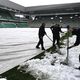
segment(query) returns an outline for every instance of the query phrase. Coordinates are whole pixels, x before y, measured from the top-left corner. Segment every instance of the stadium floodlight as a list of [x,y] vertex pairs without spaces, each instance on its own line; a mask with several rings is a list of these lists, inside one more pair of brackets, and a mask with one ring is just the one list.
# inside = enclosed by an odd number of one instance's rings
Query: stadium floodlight
[[21,15],[18,14],[15,14],[16,17],[24,18],[24,15],[19,14]]
[[58,17],[61,19],[63,19],[63,17]]
[[74,18],[72,17],[71,15],[70,19]]
[[63,20],[60,20],[60,24],[62,21]]
[[75,16],[78,16],[78,14],[75,14]]
[[51,17],[51,19],[54,19],[54,17]]
[[32,20],[34,20],[36,16],[35,15],[31,15]]
[[58,15],[54,16],[57,17],[57,16]]

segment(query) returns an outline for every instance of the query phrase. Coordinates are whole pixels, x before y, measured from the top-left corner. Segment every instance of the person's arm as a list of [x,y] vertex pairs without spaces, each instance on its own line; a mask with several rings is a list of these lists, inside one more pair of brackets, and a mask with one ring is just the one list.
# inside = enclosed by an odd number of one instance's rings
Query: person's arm
[[64,33],[61,29],[61,27],[59,27],[59,31],[62,33]]
[[50,27],[50,28],[53,34],[53,26]]
[[53,26],[50,27],[51,31],[53,30]]
[[45,28],[44,27],[43,32],[45,36],[46,34]]
[[45,30],[44,32],[45,36],[47,34]]

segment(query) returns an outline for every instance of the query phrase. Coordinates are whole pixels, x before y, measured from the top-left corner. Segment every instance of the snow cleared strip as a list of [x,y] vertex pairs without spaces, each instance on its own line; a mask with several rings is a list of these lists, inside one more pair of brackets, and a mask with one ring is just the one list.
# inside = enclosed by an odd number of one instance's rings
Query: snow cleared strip
[[[12,56],[12,58],[10,57],[10,55],[9,55],[9,58],[6,58],[3,56],[3,59],[0,61],[0,74],[4,73],[5,72],[22,63],[27,60],[28,60],[41,53],[41,52],[44,52],[42,50],[30,51],[28,53],[27,52],[25,52],[25,55],[23,54],[24,52],[21,53],[21,55],[18,56],[21,56],[20,58],[16,55],[15,56]],[[23,57],[22,54],[23,54]],[[31,54],[31,53],[33,53]],[[26,56],[25,56],[26,55]]]

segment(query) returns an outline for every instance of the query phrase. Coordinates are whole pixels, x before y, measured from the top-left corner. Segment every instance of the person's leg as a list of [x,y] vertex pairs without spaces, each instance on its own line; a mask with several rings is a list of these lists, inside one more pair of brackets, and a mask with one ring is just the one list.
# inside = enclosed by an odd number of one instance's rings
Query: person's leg
[[59,40],[60,42],[60,37],[58,35],[57,40],[57,44],[59,48],[60,46],[60,44]]
[[44,46],[43,43],[44,45],[43,41],[43,37],[40,38],[41,44],[42,51],[43,50],[45,50]]
[[39,36],[39,41],[36,47],[37,48],[39,49],[39,45],[41,44],[41,40]]

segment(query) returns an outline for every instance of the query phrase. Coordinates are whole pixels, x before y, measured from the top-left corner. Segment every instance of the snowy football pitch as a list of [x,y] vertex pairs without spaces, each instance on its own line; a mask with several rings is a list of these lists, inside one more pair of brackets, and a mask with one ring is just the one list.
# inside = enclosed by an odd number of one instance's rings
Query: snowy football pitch
[[[42,50],[38,49],[35,48],[36,45],[38,41],[38,28],[6,28],[0,29],[0,58],[0,74],[5,72],[14,67],[20,64],[25,64],[23,65],[29,64],[30,68],[28,66],[27,70],[28,68],[28,72],[29,70],[36,75],[43,80],[41,75],[44,75],[44,78],[46,78],[46,80],[53,80],[55,78],[56,78],[55,80],[64,80],[66,76],[66,80],[77,80],[75,79],[79,80],[80,79],[80,73],[79,69],[78,71],[74,68],[78,68],[80,65],[79,59],[80,49],[80,45],[69,50],[69,65],[65,66],[66,65],[60,65],[59,63],[64,60],[67,54],[67,40],[64,40],[65,45],[64,47],[60,49],[63,55],[60,55],[56,53],[55,54],[45,53],[46,54],[43,59],[39,60],[41,59],[34,59],[30,61],[24,63],[24,61],[28,60],[33,57],[37,55],[42,52],[43,52]],[[45,35],[44,40],[44,45],[46,49],[50,48],[52,45],[52,43]],[[76,37],[77,36],[74,36],[69,38],[69,45],[70,45],[74,44]],[[46,31],[49,37],[52,38],[52,34],[49,28],[46,28]],[[51,65],[51,62],[54,62],[54,58],[56,55],[56,60],[55,65]],[[36,73],[36,72],[41,72],[37,74]],[[76,75],[79,76],[79,77],[74,76]],[[26,68],[25,70],[27,71]],[[32,73],[31,75],[33,75]],[[53,75],[54,73],[55,75]],[[47,77],[48,75],[48,79]],[[56,74],[55,73],[56,71]]]
[[[37,55],[43,51],[41,50],[39,50],[35,48],[36,45],[38,41],[38,28],[1,28],[0,31],[0,74],[18,65],[26,60],[27,60]],[[52,44],[50,40],[45,36],[44,39],[44,45],[46,49],[50,47]],[[51,32],[50,29],[46,29],[46,31],[49,35],[50,36],[51,36]]]

